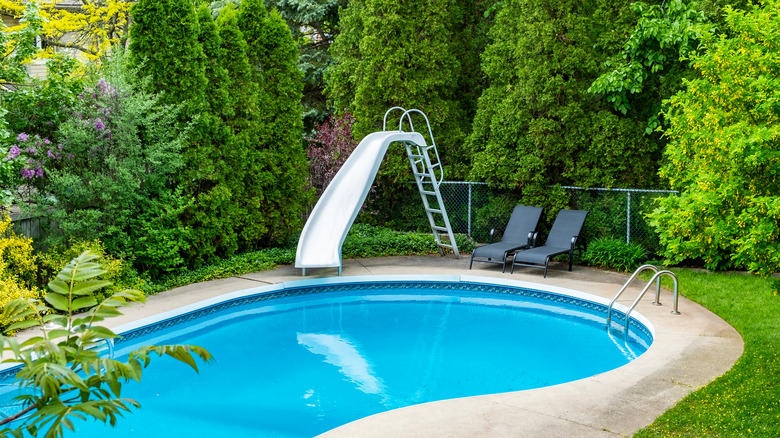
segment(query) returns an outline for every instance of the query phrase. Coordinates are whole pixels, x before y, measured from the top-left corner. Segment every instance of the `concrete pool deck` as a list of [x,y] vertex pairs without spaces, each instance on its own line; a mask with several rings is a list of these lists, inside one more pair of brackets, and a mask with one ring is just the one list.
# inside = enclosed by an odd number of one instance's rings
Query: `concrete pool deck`
[[[743,340],[732,327],[700,305],[681,297],[679,304],[680,315],[671,315],[672,293],[662,289],[660,306],[651,305],[654,293],[653,287],[636,309],[654,325],[655,339],[650,349],[636,360],[620,368],[585,379],[545,388],[432,402],[380,413],[348,424],[323,434],[322,438],[381,437],[605,437],[630,436],[653,420],[689,393],[710,382],[731,368],[743,351]],[[470,271],[468,255],[458,261],[451,256],[410,256],[344,260],[343,276],[403,275],[416,274],[439,275],[470,275],[531,282],[581,291],[611,299],[627,279],[626,275],[577,266],[570,273],[562,263],[552,264],[546,279],[539,269],[519,268],[512,274],[502,274],[500,265],[477,263]],[[113,327],[235,291],[296,280],[337,276],[337,268],[309,269],[305,278],[300,270],[286,265],[276,269],[186,286],[149,297],[146,303],[124,309],[125,315],[106,322]],[[619,302],[629,306],[644,285],[637,279]]]

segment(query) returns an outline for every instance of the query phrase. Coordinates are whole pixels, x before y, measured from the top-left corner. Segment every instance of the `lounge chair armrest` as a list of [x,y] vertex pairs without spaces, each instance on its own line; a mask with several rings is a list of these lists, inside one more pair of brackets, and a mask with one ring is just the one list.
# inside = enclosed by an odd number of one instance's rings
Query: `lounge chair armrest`
[[538,232],[533,231],[528,233],[528,247],[530,248],[534,248],[538,234]]
[[493,228],[490,230],[489,237],[489,244],[492,244],[493,242],[493,240],[494,234],[496,230],[497,229]]
[[576,243],[579,236],[577,235],[576,235],[571,238],[571,251],[573,252],[575,248]]

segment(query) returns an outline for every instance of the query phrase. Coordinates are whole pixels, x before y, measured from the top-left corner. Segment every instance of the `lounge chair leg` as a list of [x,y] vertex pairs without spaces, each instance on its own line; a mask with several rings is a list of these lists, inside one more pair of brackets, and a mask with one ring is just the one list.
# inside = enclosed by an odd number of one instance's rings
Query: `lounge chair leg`
[[550,257],[548,256],[545,261],[544,269],[544,273],[543,278],[546,278],[546,276],[548,268]]
[[470,262],[469,269],[471,270],[472,269],[473,261],[473,253],[470,260]]
[[573,249],[570,253],[569,262],[569,271],[572,271],[573,263]]

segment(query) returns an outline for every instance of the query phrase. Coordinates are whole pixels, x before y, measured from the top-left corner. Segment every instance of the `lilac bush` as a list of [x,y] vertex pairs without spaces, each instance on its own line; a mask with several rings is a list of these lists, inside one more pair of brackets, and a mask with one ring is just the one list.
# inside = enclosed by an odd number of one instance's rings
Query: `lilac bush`
[[[134,73],[125,68],[122,54],[117,51],[103,68],[103,77],[91,79],[79,95],[70,117],[59,126],[57,136],[63,143],[54,147],[43,140],[31,144],[32,136],[20,147],[22,156],[32,154],[27,151],[28,144],[35,147],[38,159],[43,163],[45,186],[36,199],[38,213],[46,215],[54,226],[46,230],[41,242],[47,245],[64,245],[72,238],[101,241],[109,254],[132,261],[134,265],[147,271],[159,272],[174,269],[183,263],[180,253],[185,247],[186,230],[177,229],[177,213],[186,202],[176,190],[174,176],[182,167],[181,147],[186,130],[176,126],[179,108],[161,105],[157,96],[144,92]],[[27,167],[35,171],[38,175],[38,167]],[[169,226],[178,232],[171,234]]]
[[63,158],[62,145],[54,146],[50,140],[39,136],[21,132],[5,153],[0,164],[0,187],[3,191],[3,202],[8,203],[12,202],[14,192],[20,191],[24,199],[29,198],[30,189],[41,190],[45,184],[46,167],[54,165]]

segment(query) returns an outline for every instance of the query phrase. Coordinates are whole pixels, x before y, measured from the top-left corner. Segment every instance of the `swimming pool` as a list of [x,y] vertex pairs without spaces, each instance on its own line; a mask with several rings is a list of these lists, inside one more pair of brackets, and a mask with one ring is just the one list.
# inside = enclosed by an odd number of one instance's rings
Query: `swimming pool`
[[[200,376],[175,361],[160,360],[145,371],[143,385],[130,385],[125,395],[139,400],[144,407],[125,418],[109,433],[115,437],[139,434],[186,436],[312,436],[348,422],[381,411],[434,400],[534,388],[583,378],[621,366],[641,354],[653,340],[650,324],[635,319],[628,342],[610,335],[604,328],[605,300],[569,291],[546,291],[474,277],[438,279],[416,277],[366,280],[360,278],[293,282],[231,295],[223,302],[205,302],[127,329],[124,339],[115,345],[115,355],[125,354],[137,345],[152,343],[194,343],[208,348],[216,358],[215,364],[201,366]],[[107,432],[103,426],[89,423],[78,425],[78,436],[97,436]]]

